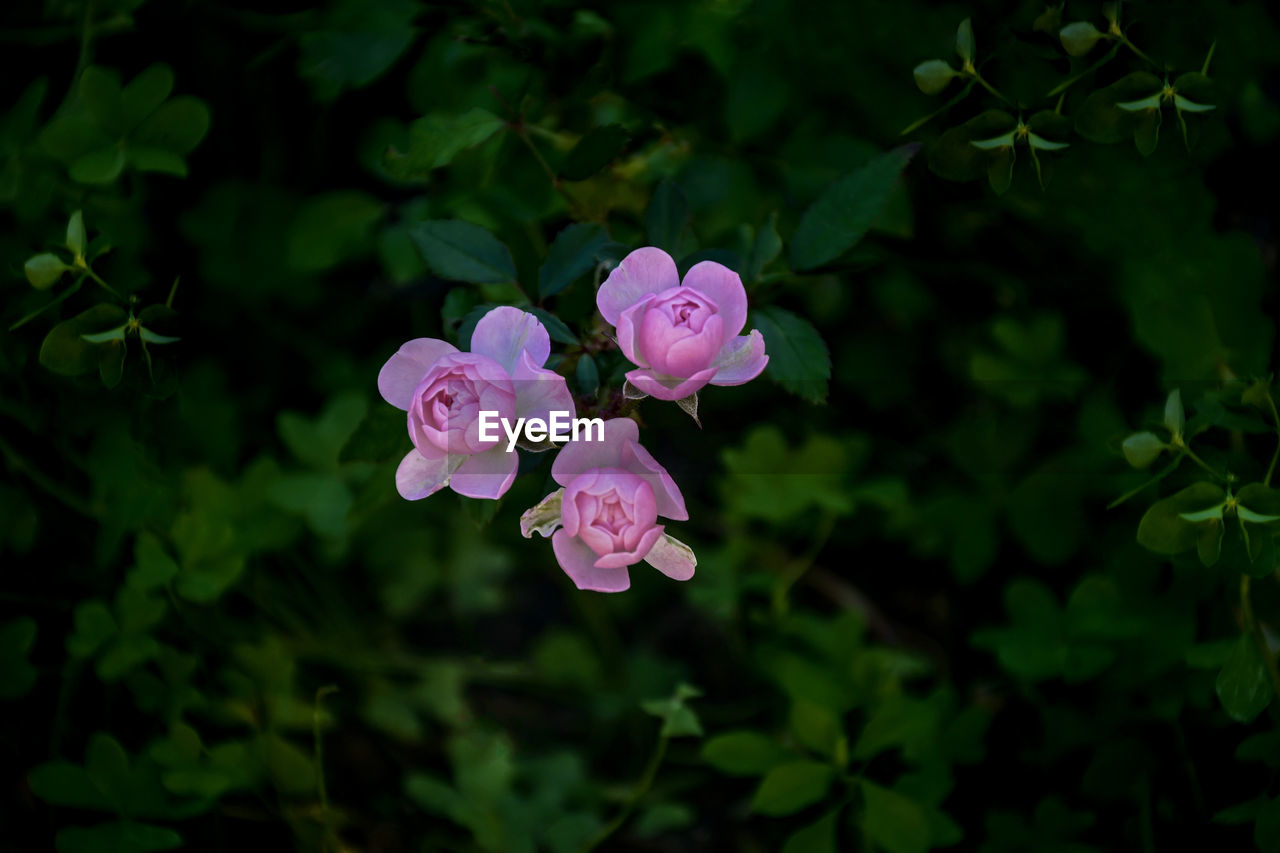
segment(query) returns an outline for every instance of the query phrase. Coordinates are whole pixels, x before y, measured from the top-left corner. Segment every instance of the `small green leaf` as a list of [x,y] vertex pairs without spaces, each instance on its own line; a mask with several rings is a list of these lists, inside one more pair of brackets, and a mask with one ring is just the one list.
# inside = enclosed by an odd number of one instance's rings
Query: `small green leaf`
[[862,167],[836,181],[805,211],[792,239],[790,255],[792,268],[803,271],[816,268],[836,258],[857,244],[880,215],[897,186],[902,172],[921,146],[912,143],[879,155]]
[[701,751],[702,759],[719,771],[728,775],[745,776],[763,775],[786,760],[789,753],[773,739],[759,732],[744,730],[717,735],[706,742]]
[[544,309],[530,306],[526,310],[538,318],[546,329],[551,340],[568,345],[576,345],[580,342],[570,329],[559,317]]
[[837,853],[837,840],[838,820],[840,811],[838,808],[829,812],[817,821],[792,833],[784,843],[781,853]]
[[1176,388],[1168,395],[1165,405],[1163,420],[1164,426],[1175,436],[1181,433],[1185,424],[1185,414],[1181,396],[1180,389]]
[[575,376],[579,394],[586,395],[594,395],[599,387],[599,373],[595,361],[589,353],[584,353],[579,357],[575,370]]
[[439,276],[446,279],[476,283],[497,283],[515,281],[516,271],[509,250],[494,235],[484,228],[462,220],[428,220],[410,225],[411,237],[427,265]]
[[955,48],[957,54],[964,62],[972,62],[975,56],[975,41],[970,17],[965,19],[959,25],[956,33]]
[[1216,681],[1216,692],[1224,709],[1231,718],[1244,723],[1252,722],[1271,702],[1273,691],[1265,665],[1257,646],[1250,637],[1243,635],[1238,638]]
[[566,156],[560,174],[563,179],[571,181],[585,180],[606,167],[622,150],[630,139],[630,133],[619,124],[607,124],[592,129],[578,141]]
[[1069,143],[1054,142],[1043,138],[1034,133],[1028,133],[1027,138],[1029,146],[1033,149],[1040,150],[1060,150],[1069,147]]
[[756,233],[742,273],[742,279],[745,285],[755,284],[759,279],[764,268],[778,257],[782,249],[782,242],[777,230],[777,212],[774,211]]
[[178,177],[186,177],[188,173],[187,164],[182,155],[160,147],[139,145],[128,145],[125,150],[127,164],[139,172],[147,172],[172,175]]
[[70,177],[79,183],[92,184],[107,184],[115,181],[123,170],[126,160],[124,148],[119,145],[113,145],[92,151],[77,158],[72,162],[69,171]]
[[602,226],[594,223],[577,223],[568,226],[559,232],[548,251],[547,257],[539,273],[539,295],[544,298],[554,295],[564,290],[579,277],[595,267],[598,253],[609,243],[608,234]]
[[73,256],[78,257],[83,256],[87,245],[87,238],[82,211],[78,210],[71,215],[67,225],[65,242],[66,248],[72,252]]
[[1213,519],[1199,523],[1187,520],[1182,515],[1220,507],[1226,502],[1226,493],[1219,487],[1209,482],[1199,482],[1159,501],[1149,508],[1140,521],[1137,534],[1138,543],[1157,554],[1174,555],[1190,550],[1196,546],[1202,531],[1202,525],[1213,525]]
[[826,345],[818,331],[806,320],[783,309],[771,307],[754,310],[752,315],[753,325],[758,328],[765,340],[769,362],[766,368],[768,375],[789,391],[813,403],[821,403],[826,400],[831,369],[831,359]]
[[1146,468],[1158,457],[1160,453],[1167,449],[1168,445],[1152,432],[1145,431],[1132,434],[1126,438],[1122,445],[1122,451],[1129,464],[1135,468]]
[[162,105],[172,92],[174,85],[174,74],[171,67],[163,63],[156,63],[145,69],[134,77],[124,88],[122,94],[122,115],[126,132],[132,130]]
[[863,808],[859,815],[859,823],[865,833],[880,847],[889,853],[924,853],[930,848],[931,836],[926,812],[916,801],[897,792],[880,786],[864,779],[859,782],[863,797]]
[[430,114],[414,122],[409,129],[410,138],[408,153],[389,151],[385,160],[388,170],[397,177],[404,179],[425,176],[433,170],[448,165],[463,151],[480,145],[506,126],[505,121],[487,110],[474,108],[460,115]]
[[1136,112],[1149,109],[1158,109],[1160,105],[1161,94],[1157,93],[1148,97],[1134,101],[1120,102],[1116,103],[1117,108],[1131,112]]
[[1175,107],[1179,110],[1196,113],[1209,111],[1215,109],[1215,105],[1202,104],[1191,101],[1180,95],[1174,95]]
[[123,324],[119,327],[98,333],[88,334],[82,334],[80,338],[90,344],[97,344],[106,343],[110,341],[120,341],[124,340],[126,336],[127,324]]
[[28,280],[32,286],[39,290],[47,289],[57,282],[65,271],[74,269],[53,253],[42,253],[29,258],[24,265],[24,271]]
[[924,94],[933,95],[939,93],[954,79],[960,74],[943,60],[935,59],[922,62],[913,69],[913,75],[917,86]]
[[95,600],[83,602],[76,607],[74,614],[74,631],[67,639],[66,644],[69,654],[75,657],[90,657],[109,639],[117,634],[118,628],[115,618],[105,603]]
[[210,114],[207,105],[199,99],[191,96],[181,96],[167,101],[146,119],[130,137],[130,142],[165,149],[184,156],[191,152],[207,134],[210,124]]
[[372,246],[373,229],[386,211],[382,202],[367,193],[354,190],[334,190],[312,197],[302,205],[290,228],[287,249],[288,264],[295,270],[311,273],[323,271],[360,256]]
[[757,789],[751,805],[752,810],[760,814],[776,817],[792,814],[825,798],[835,775],[835,770],[831,765],[809,760],[798,760],[776,766],[769,770]]
[[1076,57],[1082,56],[1088,53],[1104,35],[1090,22],[1076,22],[1063,27],[1059,34],[1062,45],[1069,55]]

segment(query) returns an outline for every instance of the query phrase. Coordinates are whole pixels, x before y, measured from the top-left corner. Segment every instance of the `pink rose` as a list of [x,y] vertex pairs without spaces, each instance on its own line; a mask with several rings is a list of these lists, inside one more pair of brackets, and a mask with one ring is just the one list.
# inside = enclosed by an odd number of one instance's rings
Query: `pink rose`
[[408,413],[408,431],[414,447],[403,459],[396,474],[397,489],[405,499],[419,500],[447,486],[467,497],[497,499],[509,489],[518,469],[518,454],[506,451],[502,438],[480,439],[479,411],[493,411],[509,422],[521,417],[548,418],[551,411],[576,412],[565,378],[542,367],[550,352],[550,337],[536,316],[506,305],[491,310],[476,324],[469,354],[440,339],[420,338],[405,343],[384,365],[378,376],[378,389],[386,401]]
[[696,560],[688,547],[668,535],[656,519],[660,516],[675,520],[689,519],[682,495],[667,471],[638,443],[638,424],[627,417],[604,421],[603,441],[587,441],[584,437],[566,444],[552,464],[552,477],[564,487],[524,514],[521,526],[526,538],[535,530],[545,536],[550,536],[557,561],[579,589],[612,592],[627,590],[630,582],[627,567],[644,560],[674,580],[687,580],[694,575]]
[[707,384],[726,386],[744,384],[760,374],[768,362],[763,338],[757,329],[740,336],[748,315],[746,293],[738,274],[716,262],[704,261],[692,266],[681,283],[674,260],[660,248],[646,247],[633,251],[612,271],[597,293],[597,305],[604,318],[616,327],[619,348],[638,368],[625,375],[638,390],[660,399],[675,401],[693,394]]

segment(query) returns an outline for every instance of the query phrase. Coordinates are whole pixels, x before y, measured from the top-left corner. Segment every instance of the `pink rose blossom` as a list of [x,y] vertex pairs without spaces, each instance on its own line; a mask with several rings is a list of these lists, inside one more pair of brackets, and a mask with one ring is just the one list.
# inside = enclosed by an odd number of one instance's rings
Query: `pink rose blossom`
[[501,419],[538,417],[546,420],[552,410],[574,413],[574,402],[563,377],[542,367],[551,351],[548,331],[532,314],[507,306],[492,309],[476,324],[469,354],[442,340],[423,337],[406,342],[384,365],[378,376],[378,389],[386,401],[408,413],[408,432],[414,446],[401,462],[396,477],[398,492],[409,501],[424,498],[446,486],[467,497],[497,499],[509,489],[518,468],[518,454],[506,451],[500,439],[482,440],[479,434],[479,411],[495,411]]
[[659,516],[675,520],[689,519],[682,495],[667,471],[638,443],[638,424],[627,417],[605,421],[603,441],[576,440],[565,445],[553,463],[552,476],[563,488],[523,515],[522,530],[527,538],[535,530],[550,537],[557,561],[579,589],[612,592],[627,590],[630,583],[627,567],[644,560],[674,580],[688,580],[694,573],[696,562],[691,549],[669,536],[657,521]]
[[619,348],[638,368],[627,373],[626,378],[639,390],[660,399],[674,401],[691,395],[706,385],[741,385],[760,375],[768,361],[763,338],[758,330],[740,336],[748,315],[746,293],[738,274],[718,263],[706,260],[691,267],[681,283],[674,259],[659,248],[645,247],[629,253],[608,277],[597,292],[597,306],[605,319],[616,327]]

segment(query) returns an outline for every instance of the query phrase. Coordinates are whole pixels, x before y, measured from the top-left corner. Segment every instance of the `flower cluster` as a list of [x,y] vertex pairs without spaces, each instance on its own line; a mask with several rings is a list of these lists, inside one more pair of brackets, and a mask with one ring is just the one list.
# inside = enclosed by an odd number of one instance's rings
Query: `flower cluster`
[[[551,351],[548,331],[533,314],[506,305],[490,311],[476,324],[468,353],[440,339],[420,338],[406,342],[381,368],[377,385],[385,401],[407,412],[407,429],[413,445],[397,469],[396,485],[403,498],[416,501],[447,487],[469,498],[498,499],[510,489],[520,465],[513,447],[481,429],[481,417],[520,424],[576,417],[575,402],[564,377],[545,366]],[[688,520],[684,498],[670,475],[639,442],[638,424],[628,417],[613,417],[565,442],[552,465],[552,477],[561,487],[521,516],[522,534],[549,537],[558,563],[579,589],[614,592],[630,588],[629,567],[643,561],[675,580],[691,579],[697,562],[691,549],[665,532],[658,519]],[[694,265],[681,281],[674,259],[657,247],[634,250],[614,269],[597,293],[597,308],[615,330],[617,347],[636,367],[626,373],[629,398],[648,396],[670,401],[684,400],[708,385],[741,385],[761,374],[768,361],[763,338],[757,329],[742,335],[747,319],[747,294],[737,273],[708,260]],[[527,448],[545,451],[556,446],[553,439]]]

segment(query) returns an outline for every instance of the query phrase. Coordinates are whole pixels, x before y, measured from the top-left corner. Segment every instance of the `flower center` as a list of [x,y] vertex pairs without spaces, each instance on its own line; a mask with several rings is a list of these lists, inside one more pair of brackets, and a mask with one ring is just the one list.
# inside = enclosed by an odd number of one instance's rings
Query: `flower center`
[[611,490],[609,494],[604,496],[600,500],[600,506],[594,522],[596,526],[601,528],[611,535],[616,535],[632,521],[628,512],[616,490]]

